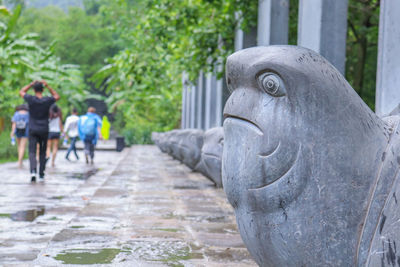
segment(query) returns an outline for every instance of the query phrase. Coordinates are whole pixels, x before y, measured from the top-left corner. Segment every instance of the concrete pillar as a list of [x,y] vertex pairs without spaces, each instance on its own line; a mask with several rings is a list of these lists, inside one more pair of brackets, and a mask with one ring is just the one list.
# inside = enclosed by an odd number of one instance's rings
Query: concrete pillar
[[384,115],[389,113],[395,109],[400,103],[400,47],[399,43],[400,39],[400,1],[388,0],[381,0],[380,9],[379,31],[378,54],[377,77],[376,100],[376,113],[379,115]]
[[332,63],[342,74],[344,74],[345,66],[346,39],[347,31],[347,18],[348,0],[300,0],[299,5],[298,41],[298,45],[311,49],[319,53]]
[[185,110],[186,112],[185,119],[185,128],[189,128],[190,126],[190,95],[190,87],[187,83],[186,90],[186,106]]
[[235,33],[234,48],[235,52],[236,51],[243,49],[243,45],[244,33],[242,29],[240,27],[241,22],[240,20],[240,16],[241,16],[240,12],[238,12],[234,14],[237,22],[238,21]]
[[181,129],[185,129],[186,127],[185,123],[186,121],[186,89],[185,85],[183,85],[182,92],[182,102],[181,119]]
[[[216,102],[215,115],[215,127],[220,126],[222,126],[223,106],[225,102],[224,101],[223,96],[224,82],[225,82],[223,78],[222,78],[216,81],[216,97],[215,104]],[[218,73],[219,72],[222,72],[223,68],[223,67],[220,63],[217,68]]]
[[211,111],[212,91],[212,83],[213,77],[212,73],[207,73],[206,75],[205,94],[205,118],[204,129],[206,130],[210,128],[211,126]]
[[257,29],[258,28],[254,27],[245,32],[244,31],[243,42],[243,49],[244,49],[257,46]]
[[205,111],[204,106],[205,100],[204,102],[205,97],[204,90],[204,75],[202,71],[200,71],[199,76],[197,83],[196,106],[197,107],[196,114],[197,117],[196,122],[196,128],[199,129],[203,129],[204,127],[204,123]]
[[186,125],[187,117],[187,75],[184,71],[182,74],[182,102],[181,121],[181,128],[183,129],[187,128],[187,123]]
[[217,83],[218,83],[216,75],[213,73],[211,77],[211,82],[210,101],[210,107],[209,105],[210,111],[210,123],[209,128],[212,128],[218,126],[217,123],[217,115],[216,117],[217,111],[216,111],[218,99],[217,98]]
[[259,0],[258,5],[257,46],[264,46],[278,44],[288,44],[289,24],[289,0]]
[[193,128],[197,127],[196,126],[196,118],[197,120],[196,113],[196,96],[197,92],[196,89],[197,89],[195,85],[191,85],[190,88],[190,126],[188,127]]

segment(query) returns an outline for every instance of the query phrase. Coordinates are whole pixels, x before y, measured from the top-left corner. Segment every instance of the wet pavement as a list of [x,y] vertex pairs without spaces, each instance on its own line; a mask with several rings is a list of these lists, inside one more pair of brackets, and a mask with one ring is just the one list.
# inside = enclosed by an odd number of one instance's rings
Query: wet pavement
[[256,266],[250,257],[238,233],[232,208],[228,204],[223,190],[215,188],[212,183],[200,174],[192,172],[185,166],[176,161],[153,146],[135,146],[120,153],[108,151],[97,152],[94,166],[87,166],[82,162],[66,162],[63,158],[65,151],[59,153],[55,168],[48,168],[46,182],[30,183],[27,169],[19,170],[14,163],[0,165],[0,172],[3,177],[0,184],[0,266],[57,266],[61,265],[90,264],[101,266]]

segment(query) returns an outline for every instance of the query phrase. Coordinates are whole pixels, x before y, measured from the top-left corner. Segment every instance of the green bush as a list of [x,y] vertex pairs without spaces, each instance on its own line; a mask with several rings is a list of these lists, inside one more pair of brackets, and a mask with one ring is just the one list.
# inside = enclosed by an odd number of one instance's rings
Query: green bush
[[0,163],[8,162],[13,161],[17,161],[18,159],[17,146],[12,146],[11,143],[10,135],[10,131],[9,129],[5,129],[4,131],[0,133]]

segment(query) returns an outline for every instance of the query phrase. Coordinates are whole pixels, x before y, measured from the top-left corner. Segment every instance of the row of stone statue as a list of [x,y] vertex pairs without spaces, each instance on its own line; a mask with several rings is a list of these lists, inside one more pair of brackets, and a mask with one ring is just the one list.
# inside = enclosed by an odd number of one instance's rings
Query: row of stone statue
[[252,256],[259,265],[268,267],[283,266],[400,266],[400,209],[400,123],[399,108],[387,116],[379,117],[367,106],[345,79],[326,59],[311,50],[293,46],[271,46],[251,48],[239,51],[229,57],[226,64],[227,85],[231,94],[224,107],[224,129],[218,128],[204,132],[200,130],[176,130],[166,133],[153,135],[154,142],[165,152],[180,160],[191,168],[202,172],[220,186],[222,177],[224,191],[235,211],[238,227],[243,240]]
[[223,148],[223,127],[216,127],[206,131],[195,129],[172,130],[168,132],[162,133],[152,132],[152,141],[159,147],[161,151],[170,155],[183,163],[193,170],[203,174],[214,182],[217,187],[222,187],[221,170],[221,160]]

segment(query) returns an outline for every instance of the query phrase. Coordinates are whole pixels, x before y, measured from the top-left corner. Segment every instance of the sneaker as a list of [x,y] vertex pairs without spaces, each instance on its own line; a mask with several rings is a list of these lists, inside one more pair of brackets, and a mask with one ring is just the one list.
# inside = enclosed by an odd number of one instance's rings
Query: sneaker
[[86,164],[89,164],[89,159],[87,155],[85,155],[86,160]]
[[68,161],[72,161],[67,157],[64,158]]
[[31,182],[36,182],[36,172],[31,172]]
[[45,178],[44,174],[42,175],[40,175],[39,178],[40,181],[44,181],[44,176]]

